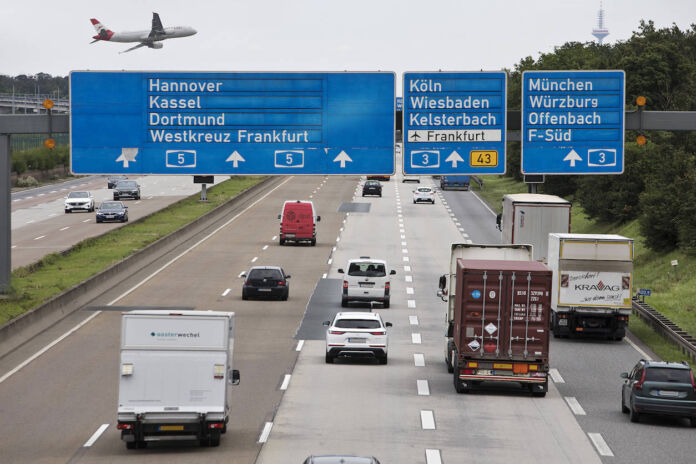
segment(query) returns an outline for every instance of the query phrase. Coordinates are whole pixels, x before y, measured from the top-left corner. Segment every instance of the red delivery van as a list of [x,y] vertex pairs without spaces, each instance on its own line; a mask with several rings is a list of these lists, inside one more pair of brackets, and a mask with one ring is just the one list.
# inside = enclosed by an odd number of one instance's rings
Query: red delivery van
[[312,246],[316,246],[316,223],[320,221],[320,216],[317,215],[312,201],[306,201],[294,200],[284,202],[282,211],[278,218],[280,222],[279,244],[283,245],[288,241],[300,242],[301,241],[308,241]]

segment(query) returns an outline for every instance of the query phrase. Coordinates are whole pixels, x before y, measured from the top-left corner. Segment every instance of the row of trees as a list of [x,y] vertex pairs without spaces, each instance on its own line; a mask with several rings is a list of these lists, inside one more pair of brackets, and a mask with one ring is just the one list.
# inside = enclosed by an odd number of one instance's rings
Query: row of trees
[[[649,141],[645,146],[639,146],[634,142],[638,134],[630,131],[626,134],[624,174],[619,176],[547,176],[542,191],[572,199],[580,204],[591,218],[610,223],[621,223],[638,219],[647,246],[654,250],[663,251],[680,248],[693,254],[696,250],[696,132],[650,132],[645,134]],[[622,69],[626,72],[626,109],[635,109],[636,96],[646,96],[647,102],[646,109],[660,111],[696,111],[696,24],[684,32],[675,25],[670,28],[656,29],[653,22],[641,22],[639,30],[634,32],[630,39],[611,45],[571,42],[557,48],[553,53],[543,54],[535,61],[530,56],[520,61],[509,74],[508,84],[509,108],[520,109],[522,72],[529,70]],[[508,149],[508,175],[520,180],[520,143],[510,143]]]
[[26,94],[34,94],[49,95],[56,98],[67,98],[69,94],[69,81],[68,77],[52,76],[45,73],[39,73],[35,75],[20,75],[13,77],[5,75],[0,75],[0,93],[5,93]]

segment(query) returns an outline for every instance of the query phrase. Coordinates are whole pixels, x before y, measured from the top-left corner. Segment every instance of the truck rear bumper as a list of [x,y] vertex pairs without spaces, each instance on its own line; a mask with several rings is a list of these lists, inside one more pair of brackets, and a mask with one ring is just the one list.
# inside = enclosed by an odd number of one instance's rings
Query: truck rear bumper
[[542,384],[547,382],[547,377],[512,376],[490,375],[459,375],[460,380],[479,381],[499,381],[508,382],[531,383],[537,383]]

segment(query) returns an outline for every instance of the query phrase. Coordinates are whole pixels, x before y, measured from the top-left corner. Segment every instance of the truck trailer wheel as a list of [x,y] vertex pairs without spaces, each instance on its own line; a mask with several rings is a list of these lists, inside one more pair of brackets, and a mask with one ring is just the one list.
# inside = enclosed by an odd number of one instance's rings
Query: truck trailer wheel
[[448,373],[453,373],[454,371],[453,362],[454,350],[451,345],[453,344],[449,341],[448,344],[448,354],[445,359]]
[[136,449],[136,447],[137,443],[134,441],[127,441],[126,444],[126,448],[129,449]]

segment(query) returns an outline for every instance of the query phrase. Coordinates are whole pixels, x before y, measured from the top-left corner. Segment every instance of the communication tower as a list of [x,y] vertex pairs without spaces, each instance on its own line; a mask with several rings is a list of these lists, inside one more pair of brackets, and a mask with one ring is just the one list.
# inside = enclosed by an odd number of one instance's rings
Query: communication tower
[[603,39],[609,35],[609,29],[605,28],[604,21],[605,17],[602,3],[600,1],[600,8],[597,16],[598,22],[597,28],[593,28],[592,35],[597,38],[599,45],[602,45]]

